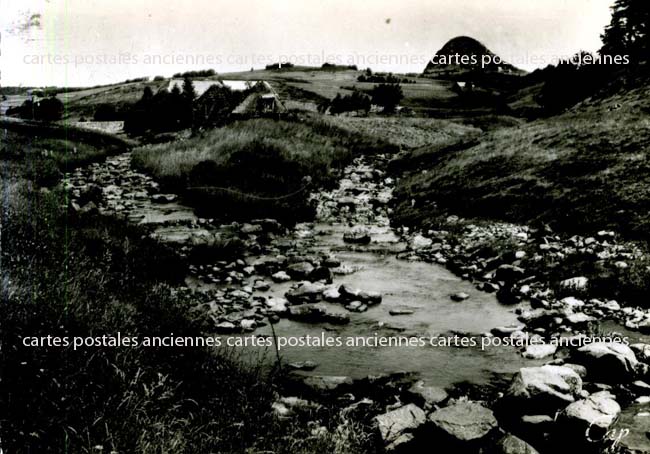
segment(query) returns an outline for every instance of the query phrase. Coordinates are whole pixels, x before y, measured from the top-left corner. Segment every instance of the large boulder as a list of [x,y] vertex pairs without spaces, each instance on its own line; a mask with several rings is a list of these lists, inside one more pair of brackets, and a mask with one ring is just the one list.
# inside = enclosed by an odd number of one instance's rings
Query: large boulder
[[601,381],[607,383],[619,383],[622,381],[631,381],[635,376],[638,365],[639,364],[633,351],[629,346],[618,342],[598,342],[583,346],[573,353],[573,361],[586,367],[588,372],[588,378],[593,381]]
[[384,445],[389,448],[386,450],[392,451],[396,450],[397,446],[406,444],[412,440],[412,437],[407,435],[411,435],[426,422],[426,413],[420,408],[412,403],[378,416],[374,418],[375,422]]
[[501,403],[506,407],[507,411],[519,413],[525,411],[529,414],[548,414],[552,415],[558,410],[574,402],[576,398],[582,389],[582,381],[579,375],[571,368],[553,365],[546,365],[539,367],[522,368],[515,376]]
[[537,450],[533,448],[530,444],[511,434],[507,434],[497,442],[495,452],[495,454],[539,454]]
[[286,272],[294,279],[300,280],[303,279],[307,279],[309,275],[314,271],[314,267],[311,263],[307,262],[297,262],[299,263],[294,263],[288,266]]
[[592,440],[601,439],[615,421],[621,411],[621,407],[616,401],[614,396],[609,391],[603,391],[591,394],[588,398],[576,401],[568,406],[560,413],[559,420],[564,432],[578,439],[584,439],[587,432]]
[[433,386],[428,386],[422,379],[412,385],[405,393],[405,398],[425,409],[430,410],[448,398],[447,392],[441,388]]
[[491,432],[497,428],[497,421],[492,411],[475,402],[467,401],[461,401],[446,407],[437,410],[430,415],[429,419],[438,437],[434,442],[436,446],[449,450],[458,450],[462,451],[471,450],[484,444]]

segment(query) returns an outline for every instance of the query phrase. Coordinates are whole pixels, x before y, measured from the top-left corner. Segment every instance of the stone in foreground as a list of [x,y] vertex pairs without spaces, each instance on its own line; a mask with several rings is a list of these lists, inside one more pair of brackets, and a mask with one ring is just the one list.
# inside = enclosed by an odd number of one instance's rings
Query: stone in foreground
[[[385,445],[390,445],[406,434],[410,434],[423,425],[426,421],[426,415],[424,411],[414,404],[410,404],[397,409],[375,417],[374,420],[377,425],[380,435]],[[402,442],[407,441],[405,438]]]
[[582,389],[582,378],[572,369],[567,367],[551,365],[547,365],[539,367],[522,368],[515,376],[502,402],[509,408],[516,412],[525,411],[531,414],[541,414],[554,415],[556,411],[574,402],[576,397]]
[[565,422],[564,428],[577,438],[584,437],[584,434],[588,432],[591,439],[601,439],[615,421],[621,411],[621,407],[616,401],[613,395],[607,391],[602,391],[593,394],[587,398],[575,402],[569,405],[560,415],[560,420]]
[[492,411],[474,402],[459,402],[434,412],[428,417],[436,432],[435,445],[446,448],[466,449],[479,446],[497,426],[497,422]]
[[429,410],[433,409],[435,405],[437,405],[449,398],[447,392],[441,388],[433,386],[427,386],[422,379],[411,386],[406,392],[406,398],[423,408]]
[[510,434],[507,434],[497,442],[496,449],[496,454],[539,454],[537,450],[533,448],[530,444],[515,436]]
[[598,342],[583,346],[576,351],[573,358],[576,363],[583,365],[587,368],[589,379],[609,383],[617,383],[633,380],[636,373],[638,362],[632,349],[628,346],[624,344],[616,342]]

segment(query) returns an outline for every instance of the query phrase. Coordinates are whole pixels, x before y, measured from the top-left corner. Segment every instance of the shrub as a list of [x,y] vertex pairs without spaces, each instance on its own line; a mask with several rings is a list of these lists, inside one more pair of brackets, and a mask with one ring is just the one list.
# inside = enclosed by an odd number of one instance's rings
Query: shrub
[[390,113],[394,112],[397,106],[404,96],[400,84],[380,84],[373,87],[371,94],[373,103],[383,107],[383,111],[386,113]]

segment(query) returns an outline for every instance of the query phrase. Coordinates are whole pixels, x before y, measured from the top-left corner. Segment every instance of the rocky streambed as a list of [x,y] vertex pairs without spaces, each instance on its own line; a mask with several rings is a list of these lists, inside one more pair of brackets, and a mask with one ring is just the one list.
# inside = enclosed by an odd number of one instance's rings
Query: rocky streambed
[[[525,262],[552,254],[559,260],[572,247],[590,247],[607,260],[618,262],[639,252],[617,244],[609,231],[591,239],[575,237],[569,240],[511,225],[464,226],[462,241],[453,241],[446,231],[414,232],[391,229],[389,222],[393,181],[381,169],[386,158],[357,159],[344,171],[338,188],[311,195],[318,207],[315,221],[288,229],[271,219],[225,224],[199,217],[174,194],[163,194],[154,179],[131,168],[129,153],[74,171],[65,181],[75,210],[95,211],[149,227],[150,236],[171,246],[190,261],[186,284],[174,290],[189,294],[196,303],[191,310],[206,320],[212,332],[237,338],[273,336],[289,339],[280,352],[286,365],[298,370],[295,391],[314,401],[330,396],[346,403],[341,414],[348,415],[363,407],[377,416],[373,422],[387,450],[412,452],[433,441],[473,453],[488,445],[496,452],[535,452],[528,442],[543,451],[569,445],[596,452],[612,445],[611,434],[627,432],[615,444],[650,453],[646,432],[650,431],[650,385],[646,385],[650,349],[634,331],[630,346],[610,338],[586,345],[579,340],[588,334],[643,328],[650,317],[640,309],[621,308],[617,302],[579,299],[586,280],[580,275],[561,283],[571,294],[560,298],[525,269]],[[499,394],[483,401],[458,391],[460,382],[490,383],[496,376],[509,381]],[[499,235],[523,247],[505,258],[480,251],[483,238]],[[448,339],[440,345],[374,346],[378,338]],[[280,417],[315,403],[290,395],[279,399],[273,408]],[[242,249],[238,257],[227,260],[210,259],[210,251],[236,240]],[[330,346],[327,339],[364,339],[367,346]],[[449,339],[478,338],[479,345],[457,345]],[[548,342],[559,337],[578,340],[560,348]],[[605,318],[616,322],[612,329],[598,328]],[[495,346],[481,348],[480,339],[492,339]],[[594,429],[594,436],[585,441],[585,432]]]

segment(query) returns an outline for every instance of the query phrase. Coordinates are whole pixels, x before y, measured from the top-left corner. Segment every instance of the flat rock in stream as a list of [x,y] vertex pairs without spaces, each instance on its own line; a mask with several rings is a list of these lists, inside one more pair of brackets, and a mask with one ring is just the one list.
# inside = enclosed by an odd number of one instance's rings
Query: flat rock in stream
[[326,307],[320,304],[303,304],[301,305],[289,307],[288,313],[288,317],[300,321],[310,323],[329,323],[338,325],[347,324],[350,320],[348,314],[337,313],[330,310]]
[[313,272],[314,266],[310,263],[306,261],[302,262],[294,263],[288,266],[286,272],[294,279],[300,280],[303,279],[307,279],[309,275]]
[[175,202],[178,198],[176,194],[156,194],[152,196],[151,197],[152,202],[162,204]]
[[412,315],[416,311],[409,309],[392,309],[388,311],[391,316],[393,316]]
[[271,275],[272,280],[277,283],[290,281],[291,280],[291,276],[284,271],[279,271]]
[[298,304],[317,301],[321,298],[323,293],[326,288],[323,284],[306,281],[301,283],[296,287],[286,292],[285,296],[291,303]]
[[290,363],[288,365],[289,368],[295,370],[311,371],[317,368],[319,364],[313,361],[307,360],[305,361]]
[[371,236],[367,231],[363,230],[357,230],[344,233],[343,238],[344,242],[354,244],[369,244],[371,241]]
[[470,297],[470,295],[464,292],[458,292],[451,295],[450,294],[450,298],[454,301],[459,302],[466,300]]
[[364,291],[360,289],[354,288],[344,284],[339,287],[338,293],[339,292],[341,300],[347,302],[355,301],[359,301],[365,304],[370,305],[375,305],[381,303],[382,299],[382,295],[380,293],[372,291]]

